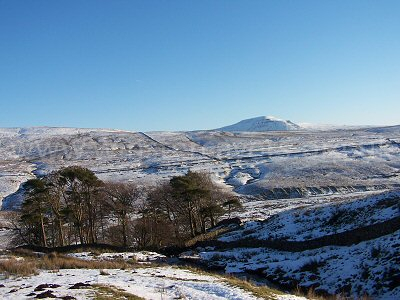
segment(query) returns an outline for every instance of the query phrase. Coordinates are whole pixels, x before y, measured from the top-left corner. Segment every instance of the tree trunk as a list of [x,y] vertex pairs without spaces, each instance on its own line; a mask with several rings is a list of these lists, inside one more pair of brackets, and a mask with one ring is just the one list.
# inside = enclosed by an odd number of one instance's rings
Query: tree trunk
[[45,230],[44,221],[43,215],[41,215],[40,219],[41,223],[41,227],[42,241],[42,245],[45,247],[47,247],[47,239]]
[[205,220],[206,218],[205,217],[201,219],[201,231],[204,235],[206,232],[206,220]]
[[191,211],[189,213],[189,220],[191,233],[191,237],[195,237],[195,227],[193,217]]
[[127,247],[127,238],[126,227],[127,219],[126,221],[126,216],[125,214],[122,218],[122,222],[121,223],[122,227],[123,243],[123,247]]
[[84,231],[82,225],[79,225],[78,228],[80,242],[81,244],[85,244],[84,239]]
[[191,203],[189,201],[188,206],[188,217],[190,226],[191,236],[191,237],[195,237],[195,227],[193,218],[192,211]]
[[59,217],[58,222],[59,238],[59,242],[60,246],[64,246],[64,235],[62,223],[62,221]]

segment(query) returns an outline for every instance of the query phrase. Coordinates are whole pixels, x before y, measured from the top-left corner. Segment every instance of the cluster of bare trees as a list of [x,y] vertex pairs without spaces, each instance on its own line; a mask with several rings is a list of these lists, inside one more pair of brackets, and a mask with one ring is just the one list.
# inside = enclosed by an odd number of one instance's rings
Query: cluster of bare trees
[[91,171],[78,165],[61,169],[42,178],[29,180],[25,185],[25,198],[21,208],[18,227],[21,236],[25,243],[49,247],[62,246],[74,244],[82,244],[105,243],[123,246],[133,246],[139,248],[157,248],[165,246],[181,244],[199,234],[205,233],[207,229],[214,226],[223,215],[230,215],[231,211],[240,207],[240,203],[234,195],[217,187],[206,173],[189,172],[185,175],[174,177],[168,182],[162,183],[155,187],[139,186],[133,183],[103,182]]

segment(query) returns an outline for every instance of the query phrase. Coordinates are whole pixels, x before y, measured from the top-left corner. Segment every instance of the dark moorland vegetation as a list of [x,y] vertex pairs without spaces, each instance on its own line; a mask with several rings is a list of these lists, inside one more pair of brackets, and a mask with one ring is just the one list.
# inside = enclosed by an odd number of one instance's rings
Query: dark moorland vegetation
[[134,183],[102,182],[91,170],[77,166],[72,166],[61,169],[43,177],[27,181],[24,186],[25,198],[20,210],[16,215],[14,222],[22,242],[29,245],[47,247],[56,247],[80,244],[80,245],[102,243],[125,247],[132,247],[140,249],[157,249],[167,246],[179,246],[200,234],[204,234],[211,227],[215,226],[224,214],[229,214],[234,210],[240,208],[240,202],[232,193],[222,190],[213,182],[208,174],[189,171],[186,175],[173,177],[170,181],[161,183],[156,186],[140,186]]

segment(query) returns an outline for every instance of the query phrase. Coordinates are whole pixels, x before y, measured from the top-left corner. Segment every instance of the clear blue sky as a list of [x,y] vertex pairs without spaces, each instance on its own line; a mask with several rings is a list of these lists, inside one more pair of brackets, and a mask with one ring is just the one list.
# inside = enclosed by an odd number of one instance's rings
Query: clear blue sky
[[0,0],[0,127],[41,126],[96,127],[136,130],[178,130],[209,129],[230,124],[245,118],[263,115],[272,115],[297,122],[345,124],[400,124],[400,1],[376,0],[259,1],[251,0],[174,1],[92,0],[78,1]]

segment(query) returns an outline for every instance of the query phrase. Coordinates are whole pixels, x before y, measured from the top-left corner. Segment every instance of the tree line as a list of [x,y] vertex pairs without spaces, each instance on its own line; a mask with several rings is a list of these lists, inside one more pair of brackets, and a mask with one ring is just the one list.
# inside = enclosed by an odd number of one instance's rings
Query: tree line
[[181,245],[186,241],[200,234],[206,233],[209,228],[214,227],[223,216],[230,217],[231,213],[241,207],[239,200],[234,194],[218,187],[206,173],[189,171],[186,175],[174,176],[171,180],[152,186],[145,186],[130,182],[103,182],[90,170],[77,165],[60,169],[43,177],[29,180],[24,185],[24,200],[18,213],[18,229],[20,237],[25,244],[49,247],[54,247],[78,244],[87,244],[104,243],[126,247],[133,247],[141,249],[156,249],[167,246]]

